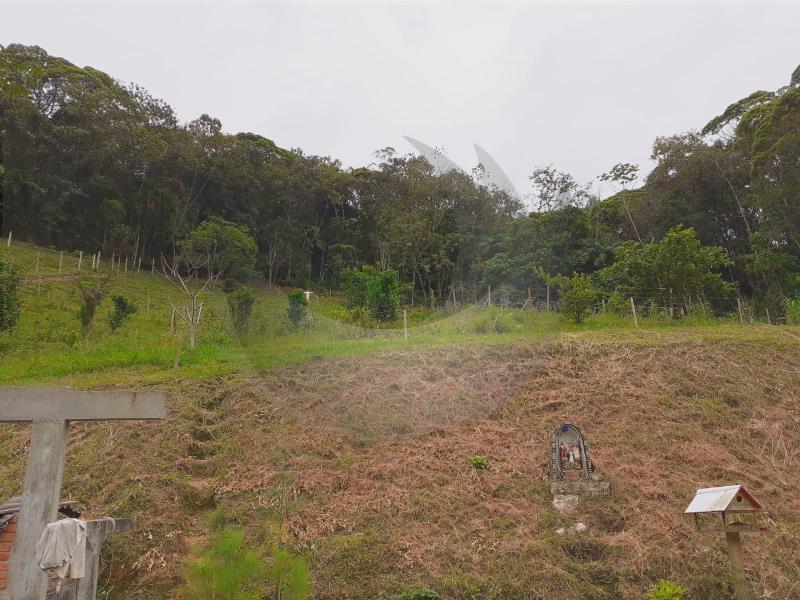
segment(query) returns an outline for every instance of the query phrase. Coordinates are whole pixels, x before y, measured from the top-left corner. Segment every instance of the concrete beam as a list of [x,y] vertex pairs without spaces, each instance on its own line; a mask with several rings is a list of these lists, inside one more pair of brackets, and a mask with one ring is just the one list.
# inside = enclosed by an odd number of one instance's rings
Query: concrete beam
[[68,423],[62,422],[33,423],[32,433],[22,497],[22,505],[18,516],[16,535],[9,571],[10,600],[45,600],[47,577],[35,560],[35,546],[48,523],[55,522],[64,470],[68,431]]
[[163,419],[165,415],[165,394],[161,392],[103,391],[83,391],[65,387],[13,387],[0,389],[0,422],[42,422],[100,420],[156,420]]

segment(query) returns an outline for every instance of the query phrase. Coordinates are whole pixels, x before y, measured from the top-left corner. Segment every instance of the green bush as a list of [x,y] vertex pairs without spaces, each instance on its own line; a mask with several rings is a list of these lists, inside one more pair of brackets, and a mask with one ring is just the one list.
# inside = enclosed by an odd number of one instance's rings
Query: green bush
[[349,309],[368,306],[368,289],[370,281],[379,273],[378,269],[368,265],[364,265],[359,269],[345,269],[340,273],[341,286],[345,296],[345,306]]
[[785,306],[788,324],[796,325],[800,325],[800,297],[796,298],[789,298],[785,299]]
[[9,330],[15,326],[19,318],[21,310],[21,303],[19,297],[19,290],[22,283],[22,278],[19,272],[12,266],[0,260],[0,331]]
[[620,316],[630,316],[631,312],[631,307],[629,299],[624,296],[620,291],[614,290],[608,297],[606,304],[606,311],[612,314]]
[[310,581],[309,568],[306,562],[299,558],[291,556],[288,551],[279,548],[272,552],[272,559],[266,571],[267,577],[274,592],[273,600],[304,600],[309,596],[310,588]]
[[488,468],[488,462],[486,457],[482,455],[473,455],[468,458],[471,467],[480,470],[484,470]]
[[671,580],[662,580],[656,582],[650,593],[649,600],[682,600],[687,590]]
[[186,584],[181,591],[186,600],[259,600],[263,597],[259,590],[260,584],[265,578],[264,568],[257,552],[244,546],[244,532],[240,529],[219,526],[212,529],[211,541],[200,557],[189,564],[186,570]]
[[244,542],[244,530],[226,524],[224,513],[215,510],[210,517],[211,540],[199,555],[188,563],[185,574],[186,584],[180,591],[185,600],[260,600],[268,598],[275,600],[307,600],[310,590],[309,566],[301,558],[293,557],[287,550],[275,548],[266,564],[257,550],[248,547]]
[[588,275],[580,274],[576,274],[571,278],[565,278],[560,284],[560,309],[562,313],[567,318],[575,323],[580,323],[592,310],[594,304],[598,296],[598,292]]
[[243,335],[247,330],[253,308],[256,298],[252,289],[245,286],[241,286],[229,293],[226,298],[232,321],[234,331],[239,336]]
[[299,290],[288,294],[288,300],[287,315],[289,319],[295,327],[299,326],[306,314],[308,309],[308,302],[305,298],[303,292]]
[[86,333],[90,328],[97,310],[105,297],[107,292],[110,279],[106,278],[98,282],[98,281],[86,278],[77,282],[77,286],[81,303],[80,306],[78,316],[83,332]]
[[112,295],[113,309],[108,318],[109,324],[112,330],[116,330],[130,317],[137,312],[137,307],[133,302],[124,296],[120,295]]
[[388,270],[376,274],[369,280],[367,291],[367,304],[369,311],[371,317],[380,322],[387,322],[396,320],[399,315],[399,284],[397,271]]

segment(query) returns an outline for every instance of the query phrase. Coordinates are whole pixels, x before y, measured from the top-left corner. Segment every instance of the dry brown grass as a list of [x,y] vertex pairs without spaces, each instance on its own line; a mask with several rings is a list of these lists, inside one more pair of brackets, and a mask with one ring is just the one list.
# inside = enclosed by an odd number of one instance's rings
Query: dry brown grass
[[[731,598],[721,536],[696,533],[681,513],[698,486],[744,482],[769,508],[769,533],[746,535],[745,557],[752,586],[761,598],[800,599],[800,494],[799,343],[769,330],[745,340],[720,334],[711,341],[687,332],[598,342],[588,335],[568,336],[549,349],[523,347],[393,352],[355,359],[317,361],[248,380],[231,378],[181,384],[171,392],[168,421],[148,424],[89,424],[74,427],[65,491],[88,505],[89,513],[136,517],[133,533],[111,539],[106,585],[119,598],[166,598],[180,579],[181,565],[190,545],[204,539],[205,508],[215,502],[229,510],[257,544],[287,543],[311,560],[315,598],[373,600],[383,593],[426,584],[450,598],[642,599],[654,581],[665,576],[691,588],[693,600]],[[613,482],[613,497],[584,502],[577,516],[567,518],[553,512],[546,474],[549,435],[555,425],[568,418],[582,426],[590,439],[599,470]],[[25,450],[26,428],[8,428],[0,452],[19,458]],[[22,479],[18,459],[0,463],[6,493]],[[554,530],[579,520],[590,526],[580,537],[559,537]],[[469,468],[469,455],[486,455],[489,467],[485,472]]]

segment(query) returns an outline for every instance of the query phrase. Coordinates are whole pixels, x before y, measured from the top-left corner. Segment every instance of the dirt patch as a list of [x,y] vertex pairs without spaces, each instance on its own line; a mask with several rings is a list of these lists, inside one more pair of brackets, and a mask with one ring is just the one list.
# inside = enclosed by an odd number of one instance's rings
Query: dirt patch
[[516,394],[520,386],[534,378],[544,366],[543,349],[509,345],[508,347],[403,350],[346,359],[318,361],[280,369],[253,382],[270,400],[274,406],[303,425],[322,429],[333,435],[340,435],[357,444],[370,444],[403,436],[424,434],[487,416]]

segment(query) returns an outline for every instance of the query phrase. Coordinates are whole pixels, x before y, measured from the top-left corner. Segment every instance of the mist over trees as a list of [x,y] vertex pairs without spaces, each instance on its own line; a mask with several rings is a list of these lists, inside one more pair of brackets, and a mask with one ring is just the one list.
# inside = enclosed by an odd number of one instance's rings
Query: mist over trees
[[[521,300],[530,288],[540,295],[547,276],[590,274],[601,293],[610,294],[608,281],[622,281],[626,291],[663,302],[695,303],[697,294],[685,294],[694,284],[674,280],[675,274],[624,272],[653,256],[669,269],[663,245],[650,247],[672,232],[673,248],[709,258],[708,272],[691,274],[725,295],[746,294],[779,312],[786,298],[800,294],[800,68],[793,73],[787,86],[775,91],[759,91],[729,106],[700,130],[656,139],[651,152],[657,166],[636,189],[636,166],[619,163],[602,178],[617,185],[618,193],[602,201],[588,187],[550,166],[532,168],[534,213],[506,194],[487,189],[463,172],[436,175],[424,159],[383,148],[371,166],[345,170],[335,158],[305,155],[300,149],[285,149],[254,133],[225,134],[220,121],[206,114],[182,125],[169,105],[138,86],[124,84],[91,67],[78,67],[37,47],[12,45],[0,50],[0,143],[2,147],[3,230],[13,230],[15,238],[49,246],[144,258],[145,263],[200,248],[213,250],[212,268],[239,280],[338,288],[345,270],[367,265],[396,272],[411,302],[435,307],[450,298],[470,303],[489,287],[504,287],[510,300]],[[616,269],[600,273],[621,259]]]

